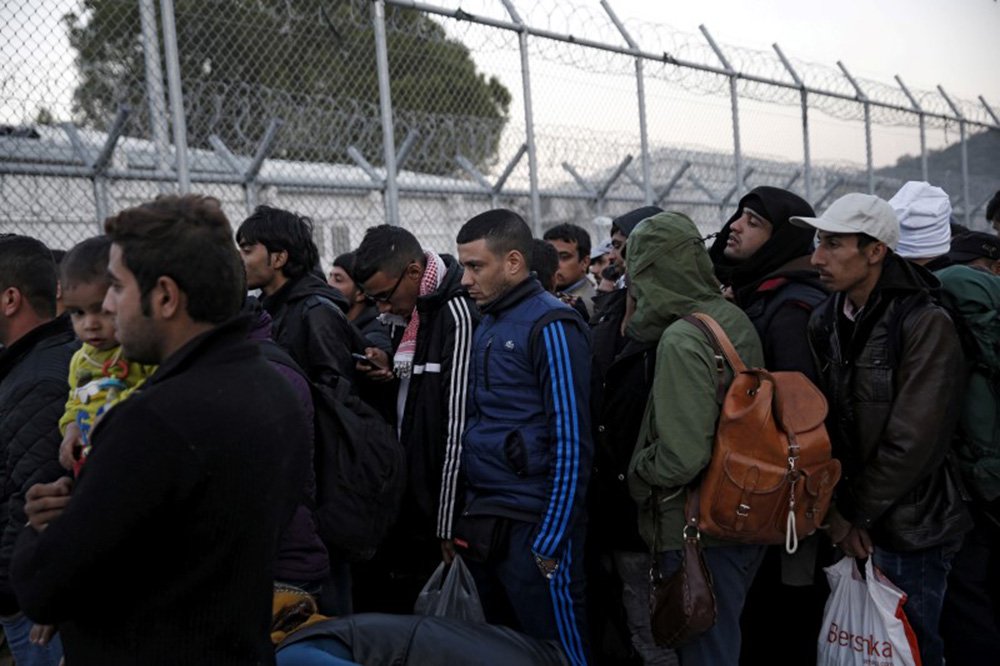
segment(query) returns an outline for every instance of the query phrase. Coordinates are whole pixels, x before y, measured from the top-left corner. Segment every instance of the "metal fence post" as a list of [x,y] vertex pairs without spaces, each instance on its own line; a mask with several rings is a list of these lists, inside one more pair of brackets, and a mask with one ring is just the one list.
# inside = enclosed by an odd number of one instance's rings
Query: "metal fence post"
[[968,164],[966,118],[960,109],[947,94],[941,85],[937,85],[937,89],[953,112],[959,123],[961,151],[962,195],[963,197],[964,223],[968,228],[971,218],[971,210],[972,202],[970,198]]
[[188,151],[186,129],[186,121],[182,90],[182,85],[177,43],[176,27],[173,0],[161,0],[161,17],[164,35],[164,45],[173,130],[173,135],[176,158],[176,170],[180,194],[186,194],[190,192],[191,185],[188,161]]
[[737,188],[737,194],[742,195],[743,185],[743,174],[739,116],[737,82],[737,74],[728,61],[703,23],[699,28],[720,61],[729,78],[732,114],[732,121],[734,148],[734,166],[735,176],[734,181]]
[[805,84],[784,54],[777,43],[771,44],[783,65],[789,73],[795,83],[799,87],[803,137],[803,151],[804,167],[803,171],[805,199],[811,202],[812,196],[812,188],[810,142],[808,115],[808,93]]
[[921,167],[922,180],[926,182],[929,181],[929,171],[927,158],[926,139],[926,120],[925,113],[922,107],[897,74],[895,78],[900,87],[909,100],[918,116],[918,121],[920,141]]
[[[646,110],[646,101],[644,85],[644,63],[642,57],[636,55],[635,60],[640,137],[640,144],[643,180],[644,201],[647,206],[653,204],[654,196],[651,178],[651,157],[649,152]],[[628,45],[632,49],[638,51],[639,46],[627,31],[611,7],[607,0],[601,0],[601,4]]]
[[872,137],[871,126],[871,105],[868,97],[841,61],[837,61],[837,65],[856,91],[857,98],[863,105],[865,129],[866,159],[866,167],[868,183],[868,194],[875,194],[875,184],[873,162]]
[[383,147],[385,174],[384,195],[386,222],[391,225],[399,225],[399,198],[396,167],[396,151],[394,141],[394,129],[391,99],[385,21],[385,0],[374,0],[372,7],[372,15],[375,35],[376,57],[383,141]]
[[[140,0],[140,15],[145,71],[145,79],[151,134],[155,150],[157,170],[166,172],[169,168],[169,147],[168,124],[162,66],[156,20],[155,0]],[[165,189],[163,183],[158,183],[161,192]]]
[[513,22],[520,27],[518,34],[521,65],[526,133],[526,141],[528,148],[530,194],[533,234],[540,238],[542,234],[541,208],[538,179],[537,154],[535,141],[532,104],[527,33],[524,23],[516,9],[510,0],[502,0],[505,7]]

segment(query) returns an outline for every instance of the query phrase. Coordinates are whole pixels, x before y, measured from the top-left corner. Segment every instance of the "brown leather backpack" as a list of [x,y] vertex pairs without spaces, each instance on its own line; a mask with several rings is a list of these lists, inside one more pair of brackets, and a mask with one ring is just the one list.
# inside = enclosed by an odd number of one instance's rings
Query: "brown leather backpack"
[[[824,424],[828,409],[825,397],[806,376],[799,372],[770,372],[761,368],[748,369],[719,325],[708,315],[696,313],[683,319],[702,330],[715,350],[720,379],[719,392],[724,395],[711,459],[700,484],[701,503],[698,528],[705,534],[737,542],[757,544],[785,544],[789,554],[796,551],[799,538],[809,535],[821,525],[829,508],[832,494],[841,474],[840,462],[832,458],[830,440]],[[733,369],[734,377],[728,389],[723,385],[724,360]]]

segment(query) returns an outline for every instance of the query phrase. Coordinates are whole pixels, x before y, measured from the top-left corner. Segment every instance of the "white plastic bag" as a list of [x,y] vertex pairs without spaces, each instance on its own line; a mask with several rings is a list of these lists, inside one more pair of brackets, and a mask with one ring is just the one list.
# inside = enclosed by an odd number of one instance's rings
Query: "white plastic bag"
[[817,666],[920,666],[920,655],[915,635],[903,611],[906,595],[874,567],[869,557],[865,569],[865,577],[862,578],[854,558],[845,557],[825,570],[831,590],[825,609],[823,623],[818,642]]
[[433,573],[418,596],[414,609],[415,614],[446,617],[481,623],[486,622],[474,579],[459,555],[455,556],[445,575],[446,565],[442,562]]

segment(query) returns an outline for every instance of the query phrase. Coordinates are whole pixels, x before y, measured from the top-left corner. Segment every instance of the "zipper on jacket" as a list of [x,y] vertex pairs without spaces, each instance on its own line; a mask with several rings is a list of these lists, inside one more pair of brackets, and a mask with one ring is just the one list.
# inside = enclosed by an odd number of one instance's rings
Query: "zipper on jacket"
[[489,359],[494,338],[492,336],[487,343],[484,355],[484,370],[483,368],[484,383],[486,391],[490,391],[489,372]]

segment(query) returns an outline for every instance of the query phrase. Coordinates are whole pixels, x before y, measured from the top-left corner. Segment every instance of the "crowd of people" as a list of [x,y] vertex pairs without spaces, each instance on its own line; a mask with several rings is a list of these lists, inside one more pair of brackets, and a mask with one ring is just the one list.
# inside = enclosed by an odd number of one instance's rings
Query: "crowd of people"
[[[689,217],[650,205],[620,214],[597,245],[585,229],[567,221],[536,239],[517,212],[487,210],[460,225],[454,257],[424,246],[402,226],[369,227],[358,247],[322,267],[309,218],[261,205],[234,230],[217,200],[199,195],[165,196],[109,217],[103,233],[61,253],[30,237],[5,233],[0,240],[0,623],[16,664],[271,664],[294,666],[397,663],[735,665],[815,663],[829,591],[823,569],[843,557],[869,559],[908,597],[904,607],[924,666],[1000,663],[1000,237],[956,225],[947,193],[925,182],[908,182],[891,200],[847,193],[818,216],[807,201],[786,190],[762,185],[745,194],[722,229],[706,239]],[[656,643],[650,617],[651,570],[664,579],[679,570],[690,523],[684,509],[710,462],[726,388],[737,374],[690,315],[713,318],[747,366],[801,373],[821,389],[828,403],[827,431],[842,472],[822,528],[802,538],[796,549],[700,536],[716,600],[712,627],[674,649]],[[454,567],[458,556],[471,573],[486,623],[414,614],[414,604],[439,565]],[[399,451],[403,476],[391,476],[392,461],[345,445],[377,436],[361,426],[330,439],[330,400],[383,427]],[[387,524],[376,546],[366,550],[339,538],[357,520]],[[362,470],[354,456],[385,477],[332,482],[331,465]],[[376,487],[372,505],[348,510],[338,497]],[[1000,191],[987,206],[987,220],[1000,232]]]

